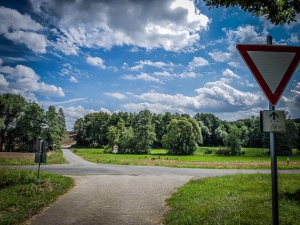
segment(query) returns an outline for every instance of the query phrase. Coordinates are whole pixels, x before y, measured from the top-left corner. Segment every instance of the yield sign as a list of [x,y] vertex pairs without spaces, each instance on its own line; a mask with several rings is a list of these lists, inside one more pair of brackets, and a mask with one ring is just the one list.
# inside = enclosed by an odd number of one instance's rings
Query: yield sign
[[300,60],[300,47],[287,46],[269,45],[248,45],[238,44],[237,48],[239,52],[260,86],[266,96],[271,104],[275,106],[280,98],[289,81],[297,67]]

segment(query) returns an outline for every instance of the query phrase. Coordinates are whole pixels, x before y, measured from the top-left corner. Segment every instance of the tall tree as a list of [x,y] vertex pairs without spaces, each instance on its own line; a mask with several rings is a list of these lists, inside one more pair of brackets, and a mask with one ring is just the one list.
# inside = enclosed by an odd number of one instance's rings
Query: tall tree
[[46,111],[45,120],[45,124],[44,135],[45,139],[52,148],[53,148],[54,145],[58,147],[56,148],[60,148],[60,136],[59,131],[60,133],[59,127],[59,123],[58,116],[56,110],[54,106],[49,106],[48,111]]
[[44,109],[39,106],[36,102],[29,102],[26,107],[20,118],[18,119],[17,124],[17,130],[19,134],[19,137],[24,143],[27,147],[27,151],[33,150],[34,149],[34,145],[37,140],[42,137],[42,133],[45,123],[45,118]]
[[173,119],[167,127],[167,133],[163,137],[163,147],[167,149],[168,154],[175,155],[191,155],[197,150],[198,144],[202,143],[202,139],[201,130],[198,124],[195,120],[191,118],[188,119],[184,117],[180,119]]
[[8,130],[14,126],[15,126],[16,120],[20,115],[23,111],[26,104],[25,100],[22,96],[8,93],[3,93],[5,94],[0,95],[0,116],[2,123],[1,121],[0,138],[0,151],[4,150],[3,149],[3,146],[5,141]]
[[235,7],[239,7],[245,11],[251,12],[255,16],[264,16],[273,23],[277,25],[279,24],[282,25],[286,23],[288,24],[291,22],[297,22],[296,17],[300,12],[300,0],[267,0],[263,1],[259,0],[203,0],[210,9],[216,7],[216,8],[221,7],[228,7],[232,6]]
[[155,127],[152,123],[152,115],[149,110],[141,110],[136,116],[133,123],[133,128],[135,140],[134,143],[136,153],[147,153],[149,146],[152,145],[155,140],[156,140]]
[[226,137],[225,141],[225,145],[229,148],[230,152],[230,155],[240,155],[241,153],[241,142],[240,140],[241,132],[238,127],[234,124],[230,129],[229,133]]
[[58,120],[59,132],[59,136],[60,140],[66,137],[66,130],[67,132],[66,124],[65,115],[62,108],[59,108],[59,109],[57,113]]

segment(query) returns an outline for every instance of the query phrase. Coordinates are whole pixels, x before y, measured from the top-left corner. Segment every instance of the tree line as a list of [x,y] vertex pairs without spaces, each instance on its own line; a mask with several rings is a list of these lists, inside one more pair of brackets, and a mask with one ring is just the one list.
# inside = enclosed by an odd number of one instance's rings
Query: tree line
[[9,93],[0,94],[0,151],[34,151],[35,147],[35,143],[39,140],[47,140],[50,149],[61,149],[60,140],[65,137],[66,129],[66,124],[64,112],[60,107],[57,111],[54,106],[50,106],[46,111],[34,101],[26,101],[22,96]]
[[[118,144],[120,153],[147,153],[150,148],[165,148],[169,154],[180,155],[192,155],[198,146],[211,146],[220,147],[221,154],[234,155],[241,154],[241,147],[258,147],[269,148],[269,133],[260,133],[259,117],[253,117],[230,122],[220,119],[213,114],[209,113],[198,113],[193,117],[187,114],[172,114],[169,112],[162,114],[153,114],[148,110],[143,110],[138,113],[119,112],[111,114],[104,112],[99,112],[88,114],[83,117],[76,120],[73,129],[73,138],[79,146],[102,147],[107,151],[111,153],[113,144]],[[287,117],[286,122],[286,133],[276,134],[276,150],[279,155],[290,155],[293,147],[300,149],[300,119],[293,120]]]

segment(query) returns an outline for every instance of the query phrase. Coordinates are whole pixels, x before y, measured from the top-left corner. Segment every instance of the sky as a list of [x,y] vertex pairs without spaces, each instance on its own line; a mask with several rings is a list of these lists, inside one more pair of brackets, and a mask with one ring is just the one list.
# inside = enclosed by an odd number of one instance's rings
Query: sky
[[[0,0],[0,94],[7,93],[21,94],[26,100],[35,101],[46,110],[51,105],[62,108],[65,114],[68,130],[72,130],[75,120],[87,114],[101,111],[111,113],[120,111],[137,113],[145,108],[154,113],[186,113],[193,116],[197,113],[213,113],[222,120],[233,121],[259,115],[259,110],[267,110],[269,106],[268,101],[236,48],[236,44],[267,44],[267,36],[272,36],[273,45],[300,46],[300,15],[297,15],[297,21],[288,25],[276,26],[263,17],[257,17],[236,7],[209,9],[203,1],[175,0],[109,0]],[[300,70],[298,66],[276,106],[277,110],[285,110],[293,118],[300,118]]]

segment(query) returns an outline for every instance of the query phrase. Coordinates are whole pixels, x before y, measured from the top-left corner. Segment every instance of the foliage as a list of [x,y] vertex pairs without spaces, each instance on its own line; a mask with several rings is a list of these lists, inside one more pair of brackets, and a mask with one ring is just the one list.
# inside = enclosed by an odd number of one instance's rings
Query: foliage
[[[1,120],[0,138],[0,151],[2,151],[5,141],[8,142],[7,135],[10,129],[14,129],[16,120],[18,119],[24,108],[26,103],[24,98],[22,96],[8,93],[3,93],[5,94],[0,95],[0,117],[2,121]],[[6,146],[7,150],[11,150],[9,145]]]
[[230,152],[230,155],[240,155],[241,153],[241,142],[240,140],[241,132],[235,124],[230,128],[229,134],[226,136],[225,143],[225,144],[228,148]]
[[60,140],[64,137],[66,129],[66,125],[63,111],[61,108],[57,113],[54,106],[49,107],[48,111],[46,111],[35,102],[26,102],[24,98],[19,95],[6,93],[0,96],[0,150],[2,151],[4,146],[6,151],[34,151],[34,146],[36,141],[42,139],[47,141],[51,146],[55,145],[57,149],[60,149]]
[[197,149],[198,145],[202,143],[202,139],[201,130],[198,124],[195,120],[191,118],[188,119],[184,117],[178,120],[174,118],[167,127],[167,133],[162,137],[163,147],[168,150],[168,154],[173,155],[190,155],[194,153]]
[[297,22],[296,16],[300,13],[300,2],[298,1],[285,0],[271,1],[249,0],[204,0],[209,9],[216,7],[216,8],[221,7],[227,7],[231,6],[235,7],[239,7],[245,11],[249,11],[255,16],[265,16],[269,20],[276,25],[280,24],[281,25],[292,22]]
[[67,192],[74,184],[72,178],[59,175],[45,173],[41,172],[41,179],[37,180],[37,173],[34,171],[26,171],[14,169],[0,169],[0,194],[1,198],[0,211],[0,224],[10,225],[24,223],[25,220],[40,212],[43,208],[51,204],[59,196]]
[[[167,204],[171,209],[164,214],[164,219],[163,224],[181,225],[194,224],[219,224],[223,225],[228,224],[232,225],[237,224],[257,224],[261,225],[268,224],[272,224],[271,177],[269,174],[239,174],[233,175],[193,180],[182,187],[167,200]],[[279,220],[280,224],[300,224],[298,217],[300,197],[300,189],[299,188],[300,174],[279,174],[278,179],[279,209]]]

